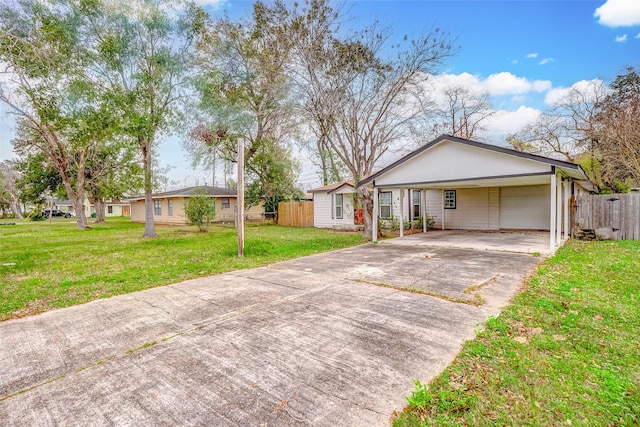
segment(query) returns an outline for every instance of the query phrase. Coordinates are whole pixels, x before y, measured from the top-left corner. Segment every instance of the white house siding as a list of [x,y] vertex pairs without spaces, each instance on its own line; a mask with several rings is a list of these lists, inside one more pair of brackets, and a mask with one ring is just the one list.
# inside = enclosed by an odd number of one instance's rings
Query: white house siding
[[426,215],[434,219],[434,228],[438,229],[442,229],[442,190],[436,189],[438,190],[426,190]]
[[331,228],[333,225],[333,221],[331,213],[331,199],[330,194],[317,192],[319,193],[314,193],[313,203],[314,201],[314,227],[321,228]]
[[492,230],[496,230],[500,228],[500,188],[494,187],[489,187],[488,190],[488,229]]
[[[321,228],[339,228],[343,227],[350,228],[354,227],[353,189],[347,186],[343,189],[339,189],[336,193],[329,194],[326,192],[318,192],[314,193],[314,227]],[[332,198],[334,194],[342,194],[343,198],[343,213],[342,218],[334,218]]]
[[447,141],[443,142],[419,154],[403,163],[401,167],[397,167],[376,178],[376,185],[409,184],[413,182],[440,182],[450,180],[459,180],[483,177],[501,176],[542,173],[549,171],[549,165],[532,160],[462,144]]
[[[119,204],[111,204],[107,203],[105,207],[105,216],[108,217],[119,217],[123,216],[123,205]],[[112,209],[112,213],[109,213],[109,207],[110,205]]]
[[543,230],[549,230],[550,222],[550,189],[548,185],[536,185],[534,186],[502,187],[500,190],[500,228],[505,229],[520,229]]
[[463,188],[461,189],[456,189],[456,209],[444,209],[444,223],[446,229],[461,229],[486,230],[497,229],[496,222],[496,218],[491,218],[489,214],[496,215],[498,199],[495,195],[495,191],[492,191],[491,198],[489,188]]

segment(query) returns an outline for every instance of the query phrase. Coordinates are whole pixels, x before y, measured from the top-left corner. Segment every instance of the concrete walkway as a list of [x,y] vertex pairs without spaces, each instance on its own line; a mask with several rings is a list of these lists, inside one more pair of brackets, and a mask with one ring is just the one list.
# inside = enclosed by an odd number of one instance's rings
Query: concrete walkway
[[[5,426],[88,425],[145,425],[288,426],[387,425],[392,411],[401,410],[416,378],[426,382],[451,362],[463,341],[473,337],[478,324],[500,311],[541,258],[523,254],[407,244],[406,237],[279,263],[271,266],[208,277],[0,323],[0,419]],[[451,301],[471,285],[480,285],[485,304],[479,307]],[[437,297],[398,290],[407,286],[419,288]]]

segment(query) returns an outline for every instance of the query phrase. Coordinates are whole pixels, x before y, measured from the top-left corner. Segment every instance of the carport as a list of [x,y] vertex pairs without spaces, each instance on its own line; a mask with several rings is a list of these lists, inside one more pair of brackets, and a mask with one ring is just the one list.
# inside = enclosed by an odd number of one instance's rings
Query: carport
[[432,230],[427,233],[421,233],[406,235],[401,239],[392,239],[384,242],[397,245],[421,246],[426,248],[435,247],[454,249],[468,249],[484,251],[493,251],[528,254],[545,256],[551,254],[549,250],[549,233],[544,231],[485,231],[463,230]]
[[[552,254],[568,238],[571,227],[571,200],[577,192],[583,191],[587,177],[580,166],[572,163],[451,136],[443,135],[362,181],[359,185],[368,187],[373,193],[373,236],[376,241],[382,193],[400,195],[396,199],[399,210],[400,236],[404,235],[404,221],[413,219],[414,213],[406,201],[414,204],[415,211],[435,218],[436,228],[441,229],[496,231],[502,230],[521,231],[546,231],[548,238],[548,252]],[[427,233],[427,223],[423,220],[423,232]],[[393,205],[385,212],[394,211]]]

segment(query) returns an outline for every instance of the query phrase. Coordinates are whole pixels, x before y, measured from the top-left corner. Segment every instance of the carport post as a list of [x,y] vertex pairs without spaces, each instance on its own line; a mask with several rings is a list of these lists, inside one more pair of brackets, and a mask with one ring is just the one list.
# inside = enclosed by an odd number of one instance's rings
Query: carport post
[[556,197],[557,195],[556,214],[556,245],[559,246],[561,242],[562,217],[563,192],[563,183],[562,178],[557,182],[557,190]]
[[426,190],[424,189],[422,190],[421,191],[421,200],[423,207],[422,211],[423,225],[423,233],[427,233],[427,211],[426,206],[427,208],[426,199]]
[[444,205],[445,207],[444,196],[444,189],[441,189],[441,229],[444,230],[445,230],[445,210]]
[[400,217],[399,221],[400,231],[399,237],[403,237],[404,225],[404,211],[403,207],[404,201],[404,193],[405,189],[401,187],[400,192],[400,201],[399,199],[400,207]]
[[556,194],[557,190],[556,185],[556,180],[555,169],[550,176],[550,244],[549,248],[552,255],[555,251],[556,222],[556,206],[557,198]]
[[378,226],[378,205],[379,201],[378,198],[379,194],[378,189],[375,185],[374,181],[373,194],[373,201],[372,224],[372,242],[377,242]]
[[564,215],[563,236],[563,240],[568,240],[570,226],[569,221],[569,207],[571,188],[571,181],[567,179],[564,184],[565,184],[564,191],[564,204],[563,211]]

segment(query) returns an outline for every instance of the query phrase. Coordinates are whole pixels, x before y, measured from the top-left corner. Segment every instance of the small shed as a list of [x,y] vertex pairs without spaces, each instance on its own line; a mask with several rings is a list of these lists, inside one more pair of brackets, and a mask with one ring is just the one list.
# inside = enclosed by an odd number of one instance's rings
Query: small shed
[[327,228],[356,230],[359,226],[356,222],[356,212],[354,206],[355,187],[351,181],[343,181],[312,189],[307,191],[313,195],[314,211],[314,227],[319,228]]

